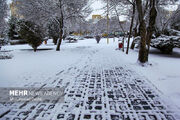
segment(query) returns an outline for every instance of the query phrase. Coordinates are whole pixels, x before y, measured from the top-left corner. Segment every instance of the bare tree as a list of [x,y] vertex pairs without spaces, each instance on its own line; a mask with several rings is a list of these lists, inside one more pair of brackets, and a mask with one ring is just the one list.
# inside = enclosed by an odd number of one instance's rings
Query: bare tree
[[150,45],[152,37],[152,35],[155,30],[155,26],[157,14],[157,11],[155,6],[156,2],[156,0],[150,0],[150,6],[149,21],[149,26],[148,24],[146,39],[148,47],[147,56],[147,61],[148,59],[149,52],[150,48]]
[[166,9],[164,9],[168,6],[175,6],[176,4],[177,3],[173,0],[157,0],[156,3],[157,14],[156,25],[156,31],[161,32],[159,33],[163,33],[163,31],[169,28],[170,28],[171,23],[175,18],[176,16],[177,18],[178,12],[178,8],[176,11],[170,10],[170,11]]
[[179,5],[177,10],[176,10],[172,16],[173,19],[171,21],[171,26],[172,28],[180,31],[180,5]]
[[135,12],[136,11],[135,0],[134,0],[131,2],[129,3],[132,4],[133,11],[131,19],[131,23],[129,31],[128,41],[127,45],[126,54],[128,54],[129,50],[130,38],[131,38],[132,30],[134,24]]

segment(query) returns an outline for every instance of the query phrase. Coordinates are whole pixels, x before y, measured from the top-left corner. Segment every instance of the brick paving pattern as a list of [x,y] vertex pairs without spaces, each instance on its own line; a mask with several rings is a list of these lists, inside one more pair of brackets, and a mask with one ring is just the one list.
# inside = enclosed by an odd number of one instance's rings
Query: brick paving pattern
[[[147,81],[137,75],[132,71],[126,70],[122,67],[118,67],[108,70],[97,70],[94,68],[91,72],[87,71],[82,72],[81,70],[78,76],[75,77],[75,81],[66,88],[65,92],[64,103],[40,103],[18,104],[14,104],[11,106],[13,109],[1,119],[11,119],[16,120],[27,119],[31,120],[35,119],[40,120],[48,119],[71,120],[176,120],[174,112],[170,110],[164,103],[156,89],[153,85]],[[56,84],[62,82],[60,81],[55,83],[57,88],[58,84]]]

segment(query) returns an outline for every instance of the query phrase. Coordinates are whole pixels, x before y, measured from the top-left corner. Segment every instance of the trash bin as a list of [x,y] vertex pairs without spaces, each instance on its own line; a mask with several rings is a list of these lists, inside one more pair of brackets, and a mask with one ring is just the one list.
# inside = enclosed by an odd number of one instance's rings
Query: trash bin
[[123,48],[123,43],[121,41],[119,44],[118,42],[118,47],[119,49]]

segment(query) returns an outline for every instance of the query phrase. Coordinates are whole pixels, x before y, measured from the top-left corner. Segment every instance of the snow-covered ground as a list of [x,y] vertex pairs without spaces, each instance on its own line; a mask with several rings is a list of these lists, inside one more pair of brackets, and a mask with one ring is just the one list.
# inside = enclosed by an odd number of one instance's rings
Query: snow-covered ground
[[[4,50],[12,50],[12,54],[14,55],[13,59],[7,60],[1,60],[0,63],[0,72],[1,70],[0,77],[0,86],[3,87],[7,86],[8,87],[12,87],[16,86],[21,87],[25,85],[26,84],[34,82],[36,83],[40,83],[47,80],[48,78],[53,76],[54,75],[59,71],[71,65],[76,63],[80,59],[83,57],[83,51],[75,47],[79,47],[74,44],[70,44],[62,45],[62,51],[60,52],[55,51],[56,46],[55,46],[51,43],[46,44],[48,45],[43,45],[38,48],[39,50],[35,53],[29,45],[23,45],[5,46],[1,49]],[[74,50],[78,51],[79,52],[74,52]]]
[[[74,76],[72,76],[76,74],[77,69],[82,70],[86,68],[86,66],[93,66],[89,68],[93,69],[94,68],[99,69],[103,67],[103,69],[109,69],[114,68],[117,66],[123,66],[127,69],[131,69],[141,76],[142,76],[156,86],[156,88],[162,92],[165,96],[169,98],[167,102],[175,104],[180,108],[180,86],[179,88],[180,80],[179,68],[180,64],[180,51],[178,48],[174,49],[175,52],[171,55],[162,54],[157,50],[152,48],[150,56],[148,61],[153,65],[142,67],[137,62],[138,54],[138,50],[130,50],[129,55],[127,55],[121,51],[115,50],[117,47],[118,41],[113,42],[113,39],[110,39],[110,44],[106,44],[106,39],[102,39],[98,45],[94,39],[88,39],[86,40],[81,40],[76,43],[63,43],[61,47],[61,51],[55,51],[55,46],[49,41],[47,45],[40,45],[39,50],[35,52],[27,45],[2,46],[2,50],[12,50],[11,53],[14,57],[12,59],[4,60],[0,60],[0,87],[12,87],[35,86],[40,86],[45,83],[47,84],[51,82],[55,79],[57,75],[61,74],[64,70],[68,69],[71,70],[71,73],[63,74],[64,84],[69,82],[71,83]],[[75,70],[72,69],[72,66],[76,66],[74,68]]]
[[138,50],[132,51],[130,51],[129,55],[125,55],[123,54],[124,57],[122,58],[126,59],[127,65],[130,65],[132,69],[133,69],[139,73],[140,74],[142,74],[150,81],[164,94],[169,97],[169,99],[173,101],[180,109],[180,86],[179,88],[180,82],[180,67],[179,69],[180,63],[180,50],[179,48],[175,48],[173,53],[172,55],[162,54],[159,50],[152,48],[151,49],[149,59],[149,63],[153,65],[151,66],[149,66],[143,67],[138,64],[137,64]]

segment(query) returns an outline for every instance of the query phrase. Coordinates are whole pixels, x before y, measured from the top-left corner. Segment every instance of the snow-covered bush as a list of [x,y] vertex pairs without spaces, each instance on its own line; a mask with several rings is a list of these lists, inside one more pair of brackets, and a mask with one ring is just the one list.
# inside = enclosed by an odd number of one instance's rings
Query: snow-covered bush
[[168,36],[180,36],[180,31],[179,31],[172,29],[166,29],[165,31],[164,29],[164,34]]
[[153,39],[152,38],[151,45],[151,46],[158,49],[164,53],[170,54],[171,52],[172,54],[173,48],[178,47],[180,47],[180,36],[171,36],[161,35],[160,37]]
[[75,36],[70,35],[72,36],[68,36],[64,39],[67,40],[68,40],[69,43],[74,43],[78,41],[78,38]]
[[[135,37],[133,41],[134,47],[139,48],[141,38],[142,37],[138,36],[136,37]],[[136,45],[136,46],[135,47],[135,45]]]
[[43,36],[41,35],[41,31],[40,27],[32,22],[28,21],[22,21],[20,22],[19,23],[19,29],[18,34],[19,32],[20,37],[27,41],[27,42],[34,50],[35,53],[37,49],[37,47],[41,45],[43,41]]
[[[172,29],[166,29],[165,31],[164,29],[164,34],[161,34],[157,36],[155,35],[152,36],[152,38],[150,46],[158,49],[162,52],[168,54],[172,53],[174,47],[175,48],[180,48],[180,31],[179,31]],[[133,42],[139,46],[140,42],[140,38],[141,40],[140,36],[136,36],[138,37],[135,37]]]

